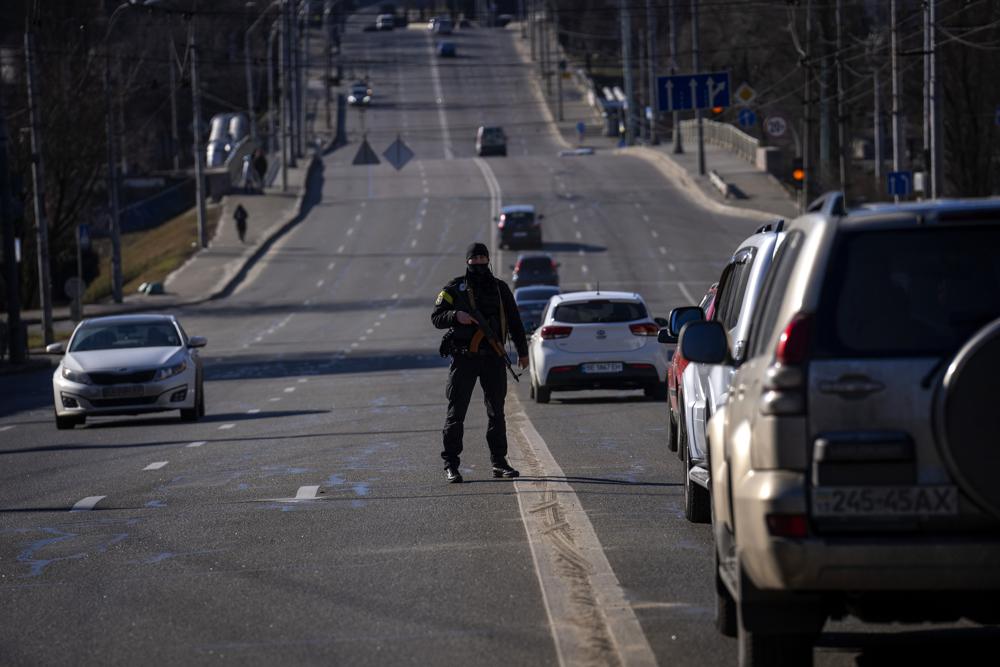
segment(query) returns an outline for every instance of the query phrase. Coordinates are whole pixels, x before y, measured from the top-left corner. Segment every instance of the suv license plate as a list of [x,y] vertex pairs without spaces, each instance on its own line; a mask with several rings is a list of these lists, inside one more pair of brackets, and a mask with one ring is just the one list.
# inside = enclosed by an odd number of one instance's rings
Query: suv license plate
[[527,236],[527,232],[523,231],[517,231],[519,232],[514,232],[513,235],[515,237],[523,237]]
[[958,492],[956,486],[886,486],[882,487],[817,487],[812,490],[813,515],[819,517],[910,516],[948,516],[958,514]]
[[583,364],[581,368],[582,372],[587,373],[620,373],[623,369],[623,364],[620,362],[605,362],[601,363],[591,363]]
[[124,385],[120,386],[106,387],[102,390],[102,398],[130,398],[143,396],[144,388],[142,385]]

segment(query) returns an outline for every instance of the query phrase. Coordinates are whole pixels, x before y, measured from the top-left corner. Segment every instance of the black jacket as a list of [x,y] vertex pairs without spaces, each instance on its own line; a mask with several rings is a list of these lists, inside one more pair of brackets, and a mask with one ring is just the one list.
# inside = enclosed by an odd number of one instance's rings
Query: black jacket
[[[504,281],[491,276],[494,286],[485,288],[479,287],[473,289],[473,299],[478,310],[490,320],[490,324],[497,336],[505,336],[501,329],[499,310],[501,303],[506,319],[506,334],[514,344],[519,357],[527,356],[528,348],[523,325],[511,291]],[[452,329],[454,333],[453,341],[460,347],[468,346],[477,330],[476,325],[460,325],[456,319],[456,311],[470,312],[471,307],[467,277],[463,275],[455,278],[448,283],[438,295],[431,318],[435,327],[439,329]]]

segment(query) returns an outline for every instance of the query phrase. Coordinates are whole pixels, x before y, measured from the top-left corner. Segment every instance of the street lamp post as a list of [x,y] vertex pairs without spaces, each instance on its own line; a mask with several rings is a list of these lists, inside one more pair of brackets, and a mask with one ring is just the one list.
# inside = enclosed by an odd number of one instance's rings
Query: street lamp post
[[270,3],[261,13],[259,17],[251,24],[244,34],[245,68],[247,95],[247,109],[250,131],[250,136],[252,141],[257,142],[257,129],[256,120],[254,112],[254,99],[250,41],[251,33],[256,27],[267,15],[269,10],[277,6],[279,2],[275,1]]

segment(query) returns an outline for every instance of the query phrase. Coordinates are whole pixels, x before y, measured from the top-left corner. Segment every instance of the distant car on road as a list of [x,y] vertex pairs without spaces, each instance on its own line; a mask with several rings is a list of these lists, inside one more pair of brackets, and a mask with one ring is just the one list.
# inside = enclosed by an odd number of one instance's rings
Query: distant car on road
[[379,14],[376,19],[376,28],[381,31],[390,31],[394,29],[395,25],[395,17],[391,14]]
[[369,85],[362,80],[352,84],[348,98],[348,103],[354,106],[366,106],[370,104],[372,98],[373,92]]
[[445,16],[435,16],[428,23],[428,29],[437,34],[448,35],[452,33],[454,25],[451,19]]
[[46,348],[47,353],[64,355],[54,374],[52,385],[57,429],[68,429],[84,424],[88,416],[127,415],[179,410],[183,421],[195,421],[205,414],[202,364],[197,351],[208,342],[202,337],[189,337],[173,315],[137,314],[95,318],[82,321],[76,328],[67,344],[53,343]]
[[666,348],[656,341],[661,324],[650,317],[644,300],[637,293],[584,291],[552,296],[546,307],[539,326],[529,340],[531,396],[539,403],[549,403],[552,391],[599,389],[643,389],[647,396],[662,400],[666,393],[665,376],[668,361]]
[[544,285],[555,286],[559,285],[558,263],[548,253],[538,253],[534,254],[520,254],[512,268],[512,278],[511,282],[514,289],[522,288],[533,285]]
[[446,41],[438,43],[437,50],[438,55],[444,57],[454,57],[457,55],[456,50],[456,46],[454,42]]
[[526,331],[529,335],[537,326],[540,321],[542,313],[550,298],[560,293],[559,287],[546,285],[536,285],[518,288],[514,290],[514,299]]
[[545,214],[537,214],[534,205],[509,205],[501,208],[500,215],[496,217],[498,241],[500,247],[526,247],[539,248],[543,247],[541,221]]
[[491,154],[507,156],[507,138],[502,127],[496,126],[480,126],[477,130],[475,149],[478,156],[482,156]]

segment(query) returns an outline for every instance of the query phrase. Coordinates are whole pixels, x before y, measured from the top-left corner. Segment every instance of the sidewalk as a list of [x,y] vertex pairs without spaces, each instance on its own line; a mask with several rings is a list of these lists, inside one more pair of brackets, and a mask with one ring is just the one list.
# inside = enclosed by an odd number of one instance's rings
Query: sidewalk
[[[791,219],[798,215],[797,204],[777,180],[731,152],[717,146],[705,143],[706,172],[714,169],[725,182],[735,186],[746,198],[725,198],[706,176],[698,175],[697,146],[684,144],[684,154],[674,154],[670,136],[661,137],[658,145],[640,144],[625,148],[618,148],[618,137],[603,137],[603,121],[598,112],[588,104],[586,92],[574,78],[563,79],[563,122],[555,121],[558,103],[556,96],[557,84],[553,76],[551,96],[546,96],[544,81],[533,75],[532,80],[539,96],[546,100],[550,117],[558,130],[561,140],[568,148],[592,148],[596,151],[613,151],[647,160],[662,171],[666,178],[684,188],[690,196],[704,206],[723,214],[747,215],[765,222],[780,218]],[[515,47],[524,63],[531,64],[529,45],[517,33],[513,37]],[[586,127],[583,143],[579,142],[576,124],[582,120]]]

